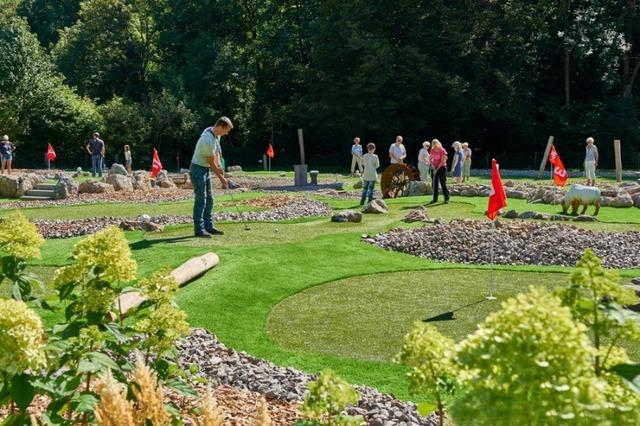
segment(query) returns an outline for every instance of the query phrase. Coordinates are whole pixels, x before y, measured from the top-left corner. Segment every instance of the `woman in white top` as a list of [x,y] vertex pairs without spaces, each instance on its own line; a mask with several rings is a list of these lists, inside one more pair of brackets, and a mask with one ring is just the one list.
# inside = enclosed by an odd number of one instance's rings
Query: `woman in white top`
[[423,148],[419,151],[418,160],[418,168],[420,173],[420,177],[422,181],[426,182],[430,182],[430,153],[429,155],[430,142],[426,140],[423,144]]
[[364,155],[362,160],[364,169],[363,174],[363,188],[360,203],[360,205],[364,205],[365,199],[368,198],[369,204],[372,200],[375,186],[377,179],[377,169],[380,165],[378,156],[374,153],[376,148],[374,143],[369,143],[367,146],[368,153]]
[[397,136],[394,144],[390,145],[389,153],[391,164],[401,164],[404,162],[404,158],[406,158],[406,150],[403,144],[403,136]]
[[131,153],[129,145],[124,145],[125,165],[126,168],[130,176],[132,174],[132,170],[131,166],[132,164],[132,160]]

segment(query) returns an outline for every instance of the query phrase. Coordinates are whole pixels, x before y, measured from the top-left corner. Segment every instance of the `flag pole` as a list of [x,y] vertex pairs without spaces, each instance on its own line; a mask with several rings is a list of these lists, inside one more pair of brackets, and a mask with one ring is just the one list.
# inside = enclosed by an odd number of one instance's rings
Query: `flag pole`
[[485,298],[488,300],[496,300],[496,296],[493,296],[494,280],[494,244],[496,227],[495,226],[495,220],[491,220],[491,224],[490,253],[490,268],[489,291],[489,295]]

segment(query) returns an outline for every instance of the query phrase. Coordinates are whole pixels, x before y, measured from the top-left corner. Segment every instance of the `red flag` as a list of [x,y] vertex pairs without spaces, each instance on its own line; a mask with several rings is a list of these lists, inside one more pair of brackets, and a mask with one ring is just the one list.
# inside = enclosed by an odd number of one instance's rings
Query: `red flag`
[[47,152],[47,157],[50,161],[54,161],[56,157],[56,154],[51,144],[49,142]]
[[162,164],[159,158],[157,150],[154,147],[153,152],[153,157],[152,172],[152,176],[155,178],[157,175],[163,168]]
[[497,216],[500,209],[506,207],[506,194],[501,179],[499,171],[499,167],[495,159],[492,159],[491,182],[491,189],[488,202],[488,207],[486,215],[489,219],[494,220]]
[[275,156],[272,144],[269,144],[267,149],[266,154],[269,158],[273,159]]
[[553,179],[557,186],[563,187],[567,182],[568,178],[568,174],[554,146],[552,145],[549,155],[548,161],[553,165]]

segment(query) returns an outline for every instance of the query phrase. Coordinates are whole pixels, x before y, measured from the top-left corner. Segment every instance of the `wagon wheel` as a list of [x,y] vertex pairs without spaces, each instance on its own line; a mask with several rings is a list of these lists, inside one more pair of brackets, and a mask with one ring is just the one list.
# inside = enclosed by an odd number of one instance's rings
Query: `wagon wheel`
[[392,164],[383,171],[381,178],[381,187],[384,198],[395,198],[403,195],[409,181],[415,180],[413,171],[413,168],[404,164]]

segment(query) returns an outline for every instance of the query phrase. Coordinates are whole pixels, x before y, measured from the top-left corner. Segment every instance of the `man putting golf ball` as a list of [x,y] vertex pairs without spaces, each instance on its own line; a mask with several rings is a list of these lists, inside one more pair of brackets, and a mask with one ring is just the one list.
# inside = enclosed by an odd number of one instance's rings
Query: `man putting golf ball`
[[213,212],[213,196],[211,178],[211,171],[219,178],[223,189],[229,187],[221,165],[221,153],[220,138],[226,135],[234,128],[230,119],[226,117],[221,117],[216,122],[214,126],[206,128],[202,133],[196,144],[190,167],[190,176],[195,196],[193,212],[194,231],[195,237],[210,238],[214,235],[223,235],[222,231],[214,227]]

